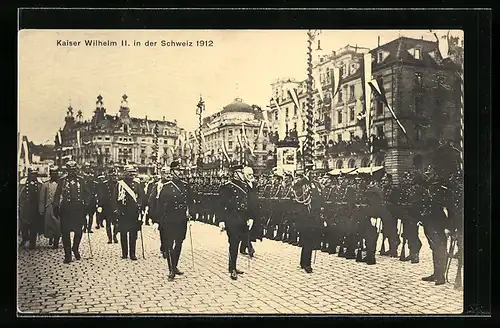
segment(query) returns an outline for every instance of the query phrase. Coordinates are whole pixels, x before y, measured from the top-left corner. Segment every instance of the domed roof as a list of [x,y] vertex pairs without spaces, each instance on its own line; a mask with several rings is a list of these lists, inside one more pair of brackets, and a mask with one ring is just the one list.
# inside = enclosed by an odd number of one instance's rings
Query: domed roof
[[235,112],[239,112],[254,113],[254,110],[251,105],[249,105],[243,102],[241,98],[236,98],[233,102],[225,106],[221,112],[222,113]]

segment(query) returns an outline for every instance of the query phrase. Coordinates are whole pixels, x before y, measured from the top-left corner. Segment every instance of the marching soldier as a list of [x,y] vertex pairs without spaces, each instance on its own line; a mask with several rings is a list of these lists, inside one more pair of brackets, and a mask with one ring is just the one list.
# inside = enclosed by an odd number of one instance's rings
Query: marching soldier
[[54,198],[57,187],[58,181],[58,171],[57,167],[51,167],[49,170],[50,180],[42,184],[40,192],[40,196],[39,209],[40,213],[44,218],[45,227],[44,232],[45,237],[49,239],[49,245],[52,245],[53,249],[57,249],[59,244],[61,234],[59,218],[54,215],[53,208]]
[[245,177],[242,165],[234,164],[230,169],[235,173],[232,179],[221,187],[219,193],[221,204],[217,218],[219,226],[222,230],[226,230],[228,238],[229,248],[229,265],[228,269],[231,279],[236,280],[239,274],[244,272],[237,269],[237,262],[238,248],[242,240],[246,238],[248,232],[252,227],[255,216],[253,212],[254,208],[252,202],[252,197],[249,197],[249,187]]
[[[86,188],[89,193],[87,203],[86,213],[88,220],[86,225],[83,232],[93,233],[92,229],[92,225],[94,220],[94,216],[96,212],[96,202],[97,204],[96,195],[96,182],[89,163],[84,164],[83,176],[86,183]],[[100,225],[96,225],[96,229],[100,229]]]
[[[66,164],[67,170],[67,176],[61,179],[56,189],[54,200],[54,215],[60,219],[60,224],[63,246],[65,255],[63,263],[67,264],[72,261],[72,251],[76,260],[80,260],[81,256],[79,252],[79,247],[82,237],[83,230],[86,224],[86,220],[85,216],[87,212],[88,200],[89,194],[85,180],[81,177],[77,175],[77,165],[75,161],[70,161]],[[73,242],[71,245],[70,232],[74,232]]]
[[106,232],[108,239],[108,244],[114,243],[118,243],[117,235],[118,231],[117,226],[117,217],[113,213],[113,207],[112,203],[114,198],[116,196],[115,192],[117,187],[116,186],[117,183],[115,171],[112,168],[108,173],[107,177],[103,175],[100,178],[100,180],[97,185],[97,216],[98,222],[106,221]]
[[169,271],[168,280],[173,281],[176,275],[184,274],[178,268],[178,264],[182,248],[182,244],[186,237],[188,221],[191,217],[189,213],[189,207],[193,201],[192,191],[188,183],[180,178],[179,173],[179,162],[173,161],[170,166],[170,170],[165,167],[162,172],[165,183],[163,183],[160,190],[154,190],[151,197],[157,198],[157,207],[155,210],[155,216],[159,222],[155,223],[155,229],[161,228],[162,233],[161,235],[164,252],[166,255]]
[[21,190],[19,200],[19,210],[20,226],[22,239],[20,247],[24,247],[27,242],[29,242],[29,249],[35,249],[37,239],[37,235],[43,231],[43,216],[40,215],[39,210],[39,196],[41,185],[38,181],[38,172],[31,168],[29,168],[26,183]]
[[129,256],[131,260],[137,260],[136,253],[137,232],[142,228],[142,221],[140,218],[140,214],[142,209],[143,191],[139,183],[135,178],[136,170],[133,166],[128,165],[125,167],[124,178],[118,181],[116,193],[117,197],[114,197],[114,214],[118,216],[118,230],[120,233],[120,238],[122,253],[122,259],[127,259]]

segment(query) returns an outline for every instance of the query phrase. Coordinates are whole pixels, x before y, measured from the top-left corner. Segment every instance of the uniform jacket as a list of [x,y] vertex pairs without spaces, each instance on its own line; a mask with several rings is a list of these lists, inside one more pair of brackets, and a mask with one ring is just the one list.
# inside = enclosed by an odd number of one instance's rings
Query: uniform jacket
[[[141,226],[139,216],[142,209],[142,203],[144,199],[144,191],[141,187],[139,181],[134,179],[122,179],[116,184],[115,191],[116,197],[113,197],[113,207],[114,211],[118,216],[118,226],[120,231],[127,231],[140,230]],[[123,181],[131,190],[135,194],[136,199],[133,198],[126,189],[122,187],[120,181]]]
[[183,222],[187,220],[186,212],[192,207],[193,201],[193,191],[187,182],[177,178],[175,178],[165,182],[159,181],[161,182],[156,183],[149,198],[150,209],[154,222],[162,224],[166,224],[176,222]]
[[219,196],[221,200],[221,205],[217,216],[219,222],[225,222],[228,231],[233,229],[242,230],[246,229],[247,225],[246,223],[249,218],[255,219],[255,206],[254,202],[256,199],[254,193],[245,182],[234,179],[221,186],[219,192]]
[[53,205],[56,191],[57,187],[57,182],[53,181],[48,181],[43,183],[41,187],[39,201],[39,212],[43,214],[44,218],[44,233],[45,237],[50,238],[54,238],[60,236],[60,222],[59,218],[54,215],[53,209]]
[[21,225],[24,225],[34,223],[38,223],[42,222],[39,210],[39,196],[41,185],[37,180],[30,180],[21,188],[19,200],[19,217]]
[[80,231],[85,223],[86,219],[85,220],[86,211],[89,201],[90,194],[87,188],[87,184],[83,177],[78,176],[68,175],[67,177],[61,178],[57,186],[54,198],[54,212],[56,216],[59,216],[61,223],[61,230]]

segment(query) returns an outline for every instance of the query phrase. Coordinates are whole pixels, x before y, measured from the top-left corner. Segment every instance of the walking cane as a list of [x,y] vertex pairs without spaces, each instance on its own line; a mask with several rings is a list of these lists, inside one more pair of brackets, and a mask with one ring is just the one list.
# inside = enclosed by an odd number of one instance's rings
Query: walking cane
[[189,216],[188,223],[189,234],[191,247],[192,261],[192,268],[194,272],[194,263],[195,263],[194,259],[194,255],[193,242],[191,228],[191,216]]
[[456,241],[457,240],[452,237],[450,237],[451,240],[449,250],[447,254],[447,258],[446,275],[446,280],[448,283],[450,282],[448,278],[449,272],[450,266],[451,268],[451,264],[453,257],[453,251],[455,247]]
[[88,229],[87,231],[88,241],[90,253],[90,258],[93,258],[92,248],[91,246],[90,233]]
[[139,229],[141,240],[141,244],[143,259],[145,259],[145,253],[144,246],[143,235],[142,226],[141,224],[140,231]]

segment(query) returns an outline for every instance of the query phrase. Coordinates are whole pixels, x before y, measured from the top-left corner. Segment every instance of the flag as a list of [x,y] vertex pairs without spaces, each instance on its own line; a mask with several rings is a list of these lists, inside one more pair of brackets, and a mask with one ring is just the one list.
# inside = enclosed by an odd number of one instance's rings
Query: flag
[[314,70],[313,73],[314,78],[316,86],[318,90],[320,98],[320,99],[323,103],[324,97],[321,81],[320,78],[320,74],[319,70]]
[[224,156],[228,162],[229,164],[230,160],[226,147],[225,139],[223,139],[222,144],[222,151],[224,155]]
[[449,57],[449,37],[450,31],[448,31],[446,35],[442,35],[439,37],[438,38],[438,34],[434,32],[434,35],[437,41],[440,54],[443,60]]
[[265,121],[261,121],[260,123],[258,136],[257,137],[256,139],[260,138],[262,136],[263,132],[263,128],[265,124]]
[[26,139],[24,139],[22,145],[23,145],[24,157],[25,162],[25,166],[29,166],[30,165],[29,156],[28,144]]
[[76,133],[77,137],[77,142],[79,149],[81,146],[80,133],[79,129]]
[[331,75],[332,93],[331,102],[333,107],[333,101],[334,99],[337,95],[340,89],[342,77],[340,74],[340,69],[339,67],[335,67],[335,68],[331,70]]
[[57,133],[57,136],[59,144],[62,145],[62,137],[60,131],[60,129]]
[[384,104],[389,110],[392,116],[399,126],[406,136],[407,134],[406,130],[402,124],[399,120],[389,104],[385,95],[385,91],[383,87],[383,85],[380,79],[378,80],[373,79],[369,82],[368,83],[370,87],[371,90],[379,101],[383,102]]
[[148,120],[146,118],[146,128],[149,132],[150,129]]
[[280,131],[279,132],[279,137],[284,138],[286,133],[285,119],[285,115],[278,103],[278,101],[274,98],[270,99],[273,100],[275,103],[278,109],[279,115],[279,121],[280,119],[279,127]]
[[371,114],[371,94],[372,90],[368,83],[372,80],[372,75],[371,66],[372,60],[371,53],[365,53],[363,57],[363,62],[364,72],[363,79],[364,93],[365,103],[364,101],[365,113],[366,130],[367,138],[370,134]]

